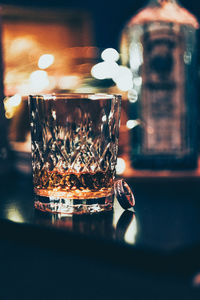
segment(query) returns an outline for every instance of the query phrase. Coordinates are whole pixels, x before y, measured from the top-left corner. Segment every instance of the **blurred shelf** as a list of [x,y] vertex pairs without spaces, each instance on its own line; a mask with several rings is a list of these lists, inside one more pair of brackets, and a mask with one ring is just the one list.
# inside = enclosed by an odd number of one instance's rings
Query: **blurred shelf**
[[126,156],[120,156],[124,159],[126,166],[125,171],[121,174],[120,175],[125,178],[130,179],[143,179],[141,178],[148,179],[190,179],[194,180],[196,179],[200,179],[200,157],[198,161],[198,165],[197,169],[189,170],[148,170],[140,169],[142,170],[137,169],[133,169],[129,158],[128,155],[124,155]]

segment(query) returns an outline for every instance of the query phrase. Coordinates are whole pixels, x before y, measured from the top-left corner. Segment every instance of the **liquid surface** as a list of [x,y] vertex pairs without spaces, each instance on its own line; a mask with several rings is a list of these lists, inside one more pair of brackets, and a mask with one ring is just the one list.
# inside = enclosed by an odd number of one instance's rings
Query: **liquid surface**
[[105,197],[112,193],[113,179],[113,172],[109,170],[105,172],[100,171],[93,173],[77,173],[61,172],[57,170],[50,171],[46,170],[42,170],[34,173],[34,190],[37,195],[51,197],[59,197],[75,199],[83,199],[98,198]]

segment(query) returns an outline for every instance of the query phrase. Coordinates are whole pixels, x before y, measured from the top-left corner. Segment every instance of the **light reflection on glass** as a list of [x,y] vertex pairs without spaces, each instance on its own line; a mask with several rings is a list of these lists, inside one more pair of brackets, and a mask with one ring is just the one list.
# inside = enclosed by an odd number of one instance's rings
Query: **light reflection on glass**
[[130,59],[130,65],[132,70],[137,71],[142,64],[143,62],[143,48],[141,43],[136,43],[135,41],[131,44],[130,49],[130,54],[131,52]]
[[192,56],[191,52],[189,51],[188,51],[184,53],[184,60],[185,64],[189,64],[187,65],[191,64]]
[[102,122],[106,122],[107,120],[107,116],[105,114],[102,118]]
[[125,160],[122,158],[118,157],[117,160],[116,171],[117,175],[118,175],[122,174],[125,170],[126,166]]

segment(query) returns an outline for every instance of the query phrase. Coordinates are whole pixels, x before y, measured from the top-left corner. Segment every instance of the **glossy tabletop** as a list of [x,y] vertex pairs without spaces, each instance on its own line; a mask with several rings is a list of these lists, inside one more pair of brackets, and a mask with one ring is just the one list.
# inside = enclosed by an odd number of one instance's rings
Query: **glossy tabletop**
[[129,210],[124,211],[115,200],[113,211],[101,214],[81,216],[73,216],[45,213],[33,209],[33,199],[31,177],[18,175],[12,178],[6,179],[1,184],[0,217],[0,239],[20,241],[33,245],[38,245],[50,249],[58,249],[65,252],[72,252],[88,256],[99,257],[105,261],[109,260],[117,264],[125,265],[129,268],[137,268],[156,272],[191,275],[200,270],[199,252],[200,248],[200,179],[171,179],[129,178],[128,181],[134,193],[136,202],[135,213]]

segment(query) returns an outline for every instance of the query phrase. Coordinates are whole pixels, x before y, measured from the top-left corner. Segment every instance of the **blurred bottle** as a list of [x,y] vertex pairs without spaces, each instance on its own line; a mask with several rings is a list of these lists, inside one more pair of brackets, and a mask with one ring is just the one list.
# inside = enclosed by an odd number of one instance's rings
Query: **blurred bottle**
[[129,119],[133,120],[134,128],[130,131],[131,137],[131,158],[133,166],[137,168],[180,169],[195,168],[197,165],[198,147],[197,142],[197,120],[198,116],[197,101],[197,77],[198,73],[197,58],[197,30],[199,25],[195,17],[182,7],[174,0],[152,0],[149,4],[130,20],[127,24],[122,33],[121,45],[122,63],[131,69],[133,76],[133,88],[129,91],[128,96],[130,102]]

